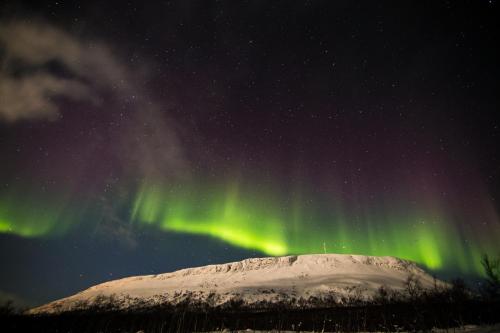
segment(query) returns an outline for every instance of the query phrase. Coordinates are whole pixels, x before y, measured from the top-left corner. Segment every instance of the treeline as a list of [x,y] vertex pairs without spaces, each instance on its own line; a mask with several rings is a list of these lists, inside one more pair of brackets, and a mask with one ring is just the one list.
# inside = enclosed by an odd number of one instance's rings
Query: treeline
[[116,304],[117,299],[104,297],[91,304],[78,304],[87,308],[54,315],[25,315],[18,313],[10,306],[0,311],[1,331],[72,332],[172,332],[238,330],[252,329],[257,330],[320,331],[340,331],[359,332],[374,331],[387,332],[410,331],[429,331],[434,328],[450,328],[473,324],[478,325],[491,324],[500,322],[500,261],[491,259],[485,256],[482,261],[486,275],[486,279],[479,290],[471,290],[461,279],[456,279],[445,285],[437,283],[430,289],[423,288],[416,276],[408,276],[403,290],[398,291],[385,287],[380,287],[376,295],[368,300],[361,294],[355,293],[339,302],[328,304],[323,300],[312,299],[294,306],[270,303],[249,307],[239,301],[234,301],[219,307],[209,307],[202,304],[194,305],[188,302],[172,305],[161,304],[136,307],[128,310],[119,310]]

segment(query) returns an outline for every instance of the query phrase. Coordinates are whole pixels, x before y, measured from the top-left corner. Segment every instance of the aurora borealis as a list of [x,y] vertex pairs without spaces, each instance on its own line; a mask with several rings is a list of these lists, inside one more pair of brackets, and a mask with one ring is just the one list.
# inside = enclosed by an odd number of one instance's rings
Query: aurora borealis
[[[178,194],[170,196],[157,189],[149,187],[139,193],[133,209],[133,220],[142,223],[150,223],[164,230],[208,235],[216,237],[235,245],[257,250],[270,255],[278,255],[327,252],[338,253],[359,253],[375,255],[394,255],[413,260],[433,269],[439,269],[446,265],[458,267],[462,272],[480,273],[480,254],[495,251],[495,241],[499,236],[498,229],[489,230],[496,233],[470,241],[471,245],[463,242],[458,226],[449,224],[449,218],[438,214],[430,215],[426,213],[392,210],[384,218],[380,218],[381,212],[374,212],[367,214],[375,218],[355,219],[352,214],[346,213],[338,206],[329,210],[324,206],[322,210],[328,214],[315,216],[314,211],[304,211],[299,202],[289,203],[290,210],[280,210],[275,207],[284,207],[270,198],[240,197],[237,190],[231,188],[221,199],[214,195],[214,199],[205,203],[197,196],[178,199]],[[464,234],[470,234],[470,230],[463,230]],[[356,224],[351,222],[358,219]]]
[[[160,273],[179,268],[258,256],[315,253],[347,253],[396,256],[415,261],[436,274],[481,277],[481,255],[498,255],[500,238],[500,117],[497,93],[500,54],[490,46],[499,36],[494,29],[499,5],[493,1],[479,1],[469,4],[411,4],[359,2],[247,3],[182,1],[150,4],[89,1],[86,5],[66,2],[48,4],[8,1],[0,6],[0,254],[4,273],[0,278],[0,299],[7,295],[34,303],[54,299],[111,278],[139,274]],[[55,273],[65,281],[60,285],[52,280]],[[110,20],[101,20],[105,11]]]
[[[365,217],[359,218],[358,212],[347,211],[339,198],[329,205],[304,207],[299,200],[286,200],[280,203],[280,198],[269,195],[270,191],[251,195],[240,190],[236,184],[224,188],[220,186],[198,186],[190,190],[172,190],[167,186],[147,185],[143,186],[137,193],[131,206],[130,215],[127,220],[137,232],[144,225],[149,225],[162,231],[203,235],[219,239],[234,246],[257,251],[269,255],[279,255],[328,252],[333,253],[358,253],[374,255],[393,255],[413,260],[431,269],[455,268],[464,273],[481,274],[480,254],[495,252],[500,228],[488,228],[488,234],[476,233],[468,226],[450,222],[452,218],[436,209],[417,207],[413,211],[408,207],[402,209],[402,204],[396,204],[395,208],[383,212],[375,209],[366,213]],[[83,212],[71,216],[46,204],[38,207],[30,203],[28,210],[19,212],[2,209],[2,232],[15,234],[24,237],[61,237],[82,223]],[[96,228],[88,221],[86,227]],[[88,216],[89,220],[100,219]],[[211,193],[208,199],[206,193]]]

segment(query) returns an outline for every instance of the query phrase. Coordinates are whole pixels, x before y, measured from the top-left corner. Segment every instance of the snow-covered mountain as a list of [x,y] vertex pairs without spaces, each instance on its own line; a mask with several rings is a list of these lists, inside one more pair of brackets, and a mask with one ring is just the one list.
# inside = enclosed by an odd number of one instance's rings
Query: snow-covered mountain
[[433,288],[436,280],[412,262],[393,257],[379,257],[358,255],[316,254],[306,255],[247,259],[237,262],[186,269],[164,274],[130,277],[99,284],[72,296],[32,309],[30,313],[54,313],[85,308],[91,305],[101,304],[112,301],[114,308],[148,307],[161,304],[166,305],[206,306],[211,307],[237,305],[250,307],[269,306],[269,304],[279,304],[289,306],[318,306],[322,304],[343,303],[353,299],[371,299],[382,285],[395,291],[403,291],[405,282],[409,276],[413,276],[419,280],[423,288]]

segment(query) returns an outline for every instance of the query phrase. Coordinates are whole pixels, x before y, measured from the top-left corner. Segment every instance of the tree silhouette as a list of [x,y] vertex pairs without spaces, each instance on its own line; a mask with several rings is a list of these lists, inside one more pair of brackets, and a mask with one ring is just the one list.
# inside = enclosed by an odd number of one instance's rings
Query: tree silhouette
[[488,255],[484,254],[482,258],[481,263],[484,269],[486,276],[486,283],[485,287],[483,291],[486,297],[494,299],[500,298],[500,259],[498,258],[494,259],[490,259]]

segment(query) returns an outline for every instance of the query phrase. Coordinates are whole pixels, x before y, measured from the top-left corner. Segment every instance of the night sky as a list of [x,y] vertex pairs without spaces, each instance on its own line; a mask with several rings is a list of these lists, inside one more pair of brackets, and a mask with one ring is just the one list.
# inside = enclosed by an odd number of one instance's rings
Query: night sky
[[13,298],[19,303],[37,304],[74,293],[97,283],[130,275],[161,273],[186,267],[239,260],[250,257],[310,253],[348,253],[397,256],[412,260],[440,276],[481,276],[480,255],[500,253],[500,123],[498,30],[499,4],[496,0],[455,1],[167,1],[144,4],[140,1],[32,2],[2,1],[0,12],[0,299]]

